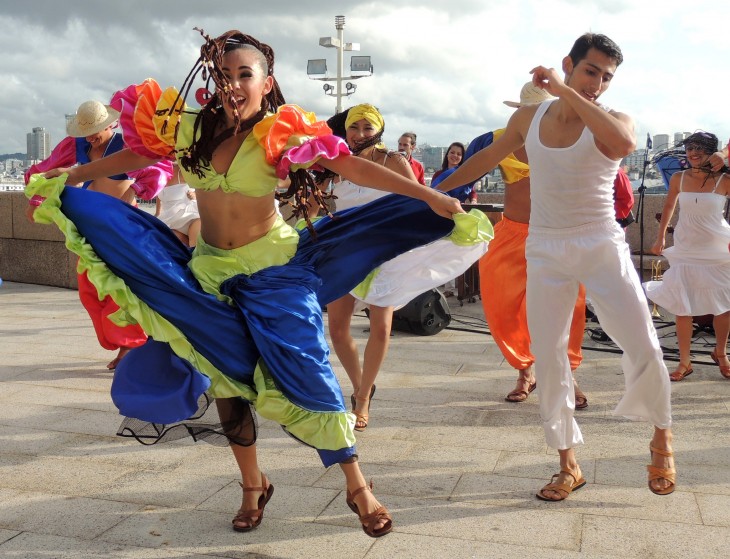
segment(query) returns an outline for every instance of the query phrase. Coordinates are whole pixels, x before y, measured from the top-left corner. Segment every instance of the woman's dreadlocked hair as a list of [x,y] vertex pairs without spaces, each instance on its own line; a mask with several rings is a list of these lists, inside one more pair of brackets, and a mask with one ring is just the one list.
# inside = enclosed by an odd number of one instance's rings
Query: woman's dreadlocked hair
[[[215,38],[206,35],[202,29],[195,28],[205,40],[200,50],[200,56],[186,78],[175,101],[170,109],[159,113],[171,116],[180,99],[187,99],[196,77],[200,73],[207,91],[211,92],[211,80],[214,86],[210,98],[197,115],[194,125],[192,145],[179,152],[180,164],[189,172],[201,177],[209,170],[213,152],[222,142],[241,131],[247,130],[263,119],[267,112],[274,112],[286,102],[274,75],[274,51],[270,46],[236,30],[229,31]],[[270,92],[264,96],[260,111],[248,120],[241,121],[237,111],[234,107],[234,125],[220,133],[216,134],[217,127],[224,119],[223,105],[236,106],[233,89],[222,69],[224,54],[237,49],[244,49],[256,53],[260,65],[265,75],[273,78],[273,86]],[[311,229],[307,208],[309,196],[314,196],[320,206],[326,209],[323,194],[314,184],[311,176],[305,169],[290,173],[291,187],[280,197],[287,198],[295,197],[294,203],[290,203],[294,209],[294,217],[304,217]]]

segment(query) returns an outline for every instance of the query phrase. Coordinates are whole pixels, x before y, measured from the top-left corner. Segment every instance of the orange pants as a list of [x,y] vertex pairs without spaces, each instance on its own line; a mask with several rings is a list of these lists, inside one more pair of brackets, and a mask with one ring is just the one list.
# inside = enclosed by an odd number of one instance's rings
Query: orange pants
[[86,272],[77,275],[78,283],[79,297],[83,306],[87,311],[92,321],[100,345],[107,350],[116,350],[123,346],[131,348],[143,345],[147,341],[147,336],[140,326],[136,324],[122,327],[118,326],[107,317],[117,311],[119,307],[110,296],[106,296],[103,300],[99,300],[99,295],[97,289],[89,280]]
[[[488,252],[479,260],[480,282],[480,292],[485,315],[491,334],[508,363],[516,369],[525,369],[534,363],[535,359],[530,350],[530,337],[527,324],[526,309],[526,269],[525,246],[529,225],[503,218],[494,227],[494,238],[490,241]],[[581,348],[585,325],[585,288],[581,284],[574,310],[569,334],[568,353],[571,370],[575,370],[583,360]]]

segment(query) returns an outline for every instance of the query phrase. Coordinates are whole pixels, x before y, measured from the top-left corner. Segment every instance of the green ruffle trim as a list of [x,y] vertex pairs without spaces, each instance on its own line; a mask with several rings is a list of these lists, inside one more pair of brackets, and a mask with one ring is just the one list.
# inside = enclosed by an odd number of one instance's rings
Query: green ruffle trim
[[276,388],[274,380],[260,361],[253,374],[255,390],[251,387],[228,377],[211,364],[206,358],[196,351],[180,330],[154,311],[131,292],[122,279],[114,275],[88,244],[72,222],[62,213],[60,196],[65,186],[67,173],[49,180],[38,174],[32,176],[25,190],[25,194],[29,199],[34,195],[44,196],[46,200],[34,211],[34,219],[36,223],[57,225],[66,238],[65,244],[68,249],[79,256],[78,271],[87,271],[89,279],[102,297],[109,295],[125,311],[116,318],[128,324],[137,323],[156,340],[168,343],[175,354],[187,361],[197,370],[212,381],[208,393],[215,398],[241,397],[253,403],[260,415],[281,424],[295,437],[305,443],[319,449],[336,450],[353,446],[355,442],[353,430],[355,418],[350,412],[316,412],[302,409],[291,402]]
[[448,237],[455,244],[459,246],[473,246],[480,243],[490,241],[494,236],[493,227],[488,217],[481,211],[477,209],[472,209],[467,213],[461,213],[453,215],[455,226],[452,232]]

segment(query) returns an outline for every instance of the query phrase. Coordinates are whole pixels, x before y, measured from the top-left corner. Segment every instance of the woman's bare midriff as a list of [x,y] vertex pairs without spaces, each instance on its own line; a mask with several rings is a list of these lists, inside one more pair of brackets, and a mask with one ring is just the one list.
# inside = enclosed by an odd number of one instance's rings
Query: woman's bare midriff
[[201,235],[206,244],[219,248],[229,250],[246,245],[266,235],[274,224],[277,218],[273,193],[262,197],[251,197],[236,193],[227,193],[219,189],[211,191],[196,190],[196,194],[201,221]]

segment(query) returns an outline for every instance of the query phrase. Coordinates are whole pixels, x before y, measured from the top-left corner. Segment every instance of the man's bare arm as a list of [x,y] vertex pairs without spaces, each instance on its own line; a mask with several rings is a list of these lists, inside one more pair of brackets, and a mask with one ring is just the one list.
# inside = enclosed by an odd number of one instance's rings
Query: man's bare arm
[[600,150],[608,157],[615,160],[621,159],[636,150],[636,142],[633,120],[627,115],[613,111],[607,111],[596,102],[588,100],[566,84],[555,69],[538,66],[532,70],[534,84],[545,89],[553,95],[559,97],[573,108],[592,133]]
[[512,116],[502,136],[487,147],[477,152],[468,159],[453,173],[437,186],[437,190],[447,192],[462,185],[473,182],[492,170],[505,158],[524,145],[524,138],[535,111],[534,107],[518,109]]

